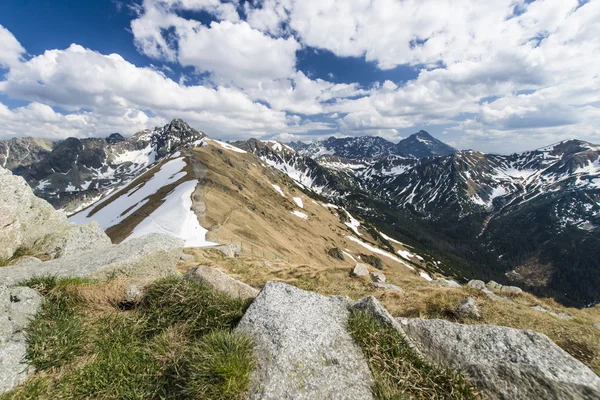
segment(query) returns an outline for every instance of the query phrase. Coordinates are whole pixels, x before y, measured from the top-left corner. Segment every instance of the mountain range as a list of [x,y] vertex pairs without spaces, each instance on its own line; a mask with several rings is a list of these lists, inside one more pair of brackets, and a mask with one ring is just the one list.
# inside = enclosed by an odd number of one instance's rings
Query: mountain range
[[[541,149],[510,155],[499,155],[457,150],[421,131],[395,144],[379,137],[333,138],[310,144],[252,139],[228,144],[210,139],[181,120],[174,120],[166,126],[140,132],[129,138],[114,133],[107,138],[69,139],[58,142],[27,138],[0,141],[0,164],[25,178],[37,195],[82,221],[101,217],[107,204],[112,204],[110,218],[102,224],[113,240],[124,240],[152,215],[153,221],[163,229],[173,229],[172,224],[160,222],[153,213],[164,204],[193,198],[192,207],[197,215],[202,213],[198,190],[181,186],[189,179],[206,180],[204,171],[213,160],[189,155],[186,149],[211,145],[218,151],[250,152],[267,168],[282,172],[313,199],[333,204],[362,220],[362,226],[374,232],[382,232],[431,257],[421,265],[430,272],[438,271],[462,281],[476,278],[516,284],[538,295],[549,296],[567,305],[588,306],[600,302],[600,146],[577,140],[564,141]],[[237,169],[242,167],[224,159],[222,175],[244,187]],[[157,186],[155,177],[164,175],[164,182]],[[178,189],[186,195],[168,197]],[[380,244],[386,247],[386,238],[380,236]]]

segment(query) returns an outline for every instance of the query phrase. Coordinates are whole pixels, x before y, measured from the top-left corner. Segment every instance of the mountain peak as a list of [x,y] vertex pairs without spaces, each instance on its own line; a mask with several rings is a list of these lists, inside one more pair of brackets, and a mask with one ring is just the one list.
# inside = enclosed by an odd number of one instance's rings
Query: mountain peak
[[456,153],[457,150],[432,136],[427,131],[421,130],[420,131],[399,142],[396,146],[397,154],[409,157],[420,158],[435,156],[444,156]]

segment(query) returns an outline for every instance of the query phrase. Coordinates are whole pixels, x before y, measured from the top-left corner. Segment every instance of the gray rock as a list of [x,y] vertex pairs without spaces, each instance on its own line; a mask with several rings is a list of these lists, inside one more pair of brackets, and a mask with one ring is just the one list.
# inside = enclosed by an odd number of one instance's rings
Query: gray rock
[[499,290],[502,292],[512,293],[514,294],[521,293],[524,291],[520,288],[515,286],[501,286],[503,287]]
[[443,279],[445,278],[438,278],[440,279],[436,279],[431,282],[433,284],[435,284],[441,287],[461,287],[461,285],[457,282],[453,280]]
[[345,259],[342,250],[339,248],[332,248],[327,251],[328,255],[335,259],[342,261],[346,260]]
[[184,253],[180,256],[180,260],[187,262],[193,262],[195,261],[195,257],[194,256],[189,254]]
[[58,258],[73,255],[85,251],[102,248],[112,244],[110,239],[96,221],[83,225],[70,225],[62,229],[59,229],[37,240],[34,247],[42,253],[48,254],[53,258]]
[[0,286],[0,394],[24,382],[34,369],[28,369],[22,362],[26,349],[26,341],[24,333],[31,319],[37,312],[42,303],[42,296],[32,289],[25,287],[12,287]]
[[22,177],[13,175],[9,172],[3,169],[0,179],[0,257],[8,258],[20,247],[34,248],[38,251],[49,254],[54,257],[67,256],[83,250],[88,250],[110,244],[110,240],[98,224],[94,222],[86,225],[73,225],[68,222],[65,214],[54,209],[50,204],[34,195],[32,190]]
[[462,371],[471,377],[472,381],[483,390],[487,398],[494,399],[585,399],[600,398],[600,378],[585,365],[571,356],[555,344],[547,336],[532,331],[485,325],[463,325],[440,320],[403,319],[399,321],[407,334],[428,358],[439,364]]
[[11,262],[10,265],[14,266],[18,265],[37,264],[39,264],[43,262],[38,258],[30,256],[23,256]]
[[143,288],[143,287],[137,284],[129,284],[125,289],[125,299],[126,301],[134,303],[138,303],[142,298],[144,293]]
[[242,249],[240,245],[231,243],[233,244],[231,244],[218,246],[213,248],[214,249],[223,253],[226,257],[231,258],[239,257]]
[[487,289],[494,291],[503,289],[501,288],[504,286],[500,284],[492,280],[493,281],[490,281],[485,285]]
[[386,277],[384,273],[377,271],[371,271],[370,273],[371,279],[372,277],[373,282],[383,283],[386,282]]
[[254,339],[257,364],[247,398],[256,399],[372,399],[371,386],[373,379],[361,351],[353,341],[346,328],[349,315],[347,299],[337,297],[326,297],[315,293],[304,291],[283,283],[275,282],[268,282],[253,302],[240,322],[236,330],[249,335]]
[[467,286],[469,286],[469,287],[482,290],[486,289],[486,286],[484,282],[480,280],[472,280],[467,283]]
[[360,277],[364,277],[369,276],[369,272],[367,264],[357,263],[351,272],[351,276]]
[[483,289],[482,292],[492,301],[496,301],[511,302],[511,300],[505,297],[497,295],[490,290],[488,289]]
[[391,290],[400,293],[404,293],[404,292],[401,288],[396,285],[390,283],[380,282],[373,282],[370,284],[374,287],[387,290]]
[[599,329],[600,329],[600,323],[596,323],[595,325],[594,323],[594,327],[595,327]]
[[462,316],[465,317],[477,319],[481,318],[481,315],[476,303],[475,299],[471,298],[465,298],[457,308],[456,312]]
[[161,234],[150,234],[122,243],[84,252],[39,264],[19,266],[12,266],[0,268],[0,284],[11,285],[36,276],[76,277],[102,278],[117,275],[146,279],[159,277],[177,273],[176,264],[179,259],[183,249],[183,241],[172,236]]
[[531,307],[531,308],[537,311],[543,312],[553,316],[559,319],[568,320],[572,319],[573,317],[567,314],[561,312],[557,313],[551,311],[544,308],[544,307],[538,305]]
[[184,275],[184,279],[205,282],[212,286],[215,290],[226,293],[235,298],[255,298],[259,292],[258,290],[244,283],[234,279],[225,273],[215,268],[204,266],[200,266],[189,269]]

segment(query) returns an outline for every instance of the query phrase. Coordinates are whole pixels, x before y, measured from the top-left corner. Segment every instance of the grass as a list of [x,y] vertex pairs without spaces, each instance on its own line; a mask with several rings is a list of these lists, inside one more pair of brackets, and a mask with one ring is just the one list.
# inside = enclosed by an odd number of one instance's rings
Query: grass
[[367,313],[359,312],[353,312],[349,318],[348,328],[352,336],[363,352],[374,378],[374,383],[372,389],[375,398],[382,400],[393,399],[480,399],[480,394],[469,382],[465,377],[450,370],[434,366],[423,360],[409,345],[404,338],[391,328],[380,323]]
[[47,259],[47,255],[43,254],[31,247],[22,246],[17,248],[13,254],[9,257],[5,258],[6,257],[0,257],[0,267],[5,267],[10,265],[14,261],[22,257],[30,256],[39,258],[43,259]]
[[119,295],[113,292],[118,289],[124,293],[124,285],[117,281],[96,282],[73,279],[61,280],[51,277],[45,277],[23,282],[28,286],[37,288],[45,296],[45,302],[27,330],[27,363],[36,368],[36,373],[24,384],[1,396],[0,400],[15,399],[208,399],[239,399],[244,395],[254,364],[252,342],[246,337],[231,331],[245,310],[247,303],[215,292],[205,285],[176,278],[165,278],[154,283],[140,303],[132,310],[124,311],[119,308]]

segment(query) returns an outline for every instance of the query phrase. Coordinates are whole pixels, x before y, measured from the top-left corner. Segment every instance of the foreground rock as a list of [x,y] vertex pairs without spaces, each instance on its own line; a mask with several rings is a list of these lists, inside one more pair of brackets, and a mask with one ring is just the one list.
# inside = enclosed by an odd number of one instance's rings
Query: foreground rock
[[60,278],[72,277],[89,278],[102,278],[119,275],[147,280],[176,273],[176,264],[183,250],[183,240],[171,236],[160,234],[149,234],[117,245],[113,245],[42,263],[0,268],[0,284],[11,285],[38,276],[56,276]]
[[50,204],[34,195],[32,190],[22,177],[14,175],[0,166],[0,257],[9,258],[20,247],[34,248],[55,257],[70,255],[80,251],[98,248],[110,244],[110,239],[97,224],[73,225],[68,222],[65,214],[54,209]]
[[42,297],[35,290],[25,287],[12,287],[0,286],[0,394],[24,382],[32,370],[28,370],[22,362],[26,349],[26,342],[24,331],[31,319],[37,312],[42,302]]
[[372,382],[372,376],[360,350],[345,329],[349,315],[347,300],[339,297],[327,297],[314,293],[304,291],[283,283],[268,282],[249,308],[236,329],[253,337],[255,342],[255,350],[258,362],[253,377],[248,399],[373,399],[370,388]]
[[600,399],[600,378],[587,367],[553,343],[547,336],[532,331],[485,325],[463,325],[441,320],[398,319],[409,337],[427,357],[440,364],[463,371],[482,389],[488,398],[497,399]]
[[257,296],[259,292],[258,290],[244,283],[234,279],[225,273],[215,268],[204,266],[200,266],[189,269],[184,275],[184,279],[193,280],[207,283],[208,284],[218,291],[226,293],[232,297],[245,299],[248,298],[253,298]]

